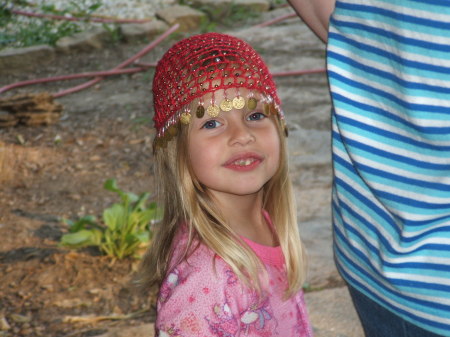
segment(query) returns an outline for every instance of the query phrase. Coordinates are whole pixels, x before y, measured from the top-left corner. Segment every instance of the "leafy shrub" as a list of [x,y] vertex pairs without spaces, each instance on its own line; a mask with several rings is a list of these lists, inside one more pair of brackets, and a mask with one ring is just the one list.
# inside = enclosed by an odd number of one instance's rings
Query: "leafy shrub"
[[139,196],[129,192],[125,192],[118,188],[116,181],[113,179],[109,179],[104,183],[104,188],[119,195],[121,200],[121,203],[116,203],[103,211],[103,216],[102,223],[98,222],[95,217],[91,215],[85,216],[75,221],[65,220],[69,227],[69,232],[61,237],[61,245],[74,249],[91,246],[95,246],[103,253],[109,256],[121,259],[127,257],[132,256],[136,257],[138,249],[143,245],[150,244],[152,236],[151,224],[158,221],[162,213],[155,202],[147,203],[149,197],[149,193],[143,193]]

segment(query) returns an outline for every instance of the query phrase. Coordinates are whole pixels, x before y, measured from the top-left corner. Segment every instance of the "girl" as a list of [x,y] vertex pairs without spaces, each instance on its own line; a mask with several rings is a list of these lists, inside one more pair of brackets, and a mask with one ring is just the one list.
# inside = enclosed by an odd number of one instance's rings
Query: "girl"
[[159,286],[156,327],[157,336],[312,336],[301,288],[304,279],[305,261],[296,221],[296,213],[287,166],[284,118],[273,80],[262,58],[245,41],[223,34],[209,33],[191,37],[175,44],[162,58],[158,64],[153,83],[156,135],[154,145],[159,191],[164,209],[164,216],[156,231],[152,245],[143,262],[140,283],[148,288]]

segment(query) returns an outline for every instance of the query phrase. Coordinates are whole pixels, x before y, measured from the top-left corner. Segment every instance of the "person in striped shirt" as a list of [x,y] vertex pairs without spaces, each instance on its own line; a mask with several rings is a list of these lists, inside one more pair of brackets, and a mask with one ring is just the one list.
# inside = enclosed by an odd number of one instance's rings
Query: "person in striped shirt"
[[366,335],[370,337],[379,336],[408,337],[450,336],[450,0],[289,0],[291,5],[310,28],[323,40],[327,42],[327,68],[332,104],[332,135],[334,179],[332,200],[335,260],[341,274],[347,283]]

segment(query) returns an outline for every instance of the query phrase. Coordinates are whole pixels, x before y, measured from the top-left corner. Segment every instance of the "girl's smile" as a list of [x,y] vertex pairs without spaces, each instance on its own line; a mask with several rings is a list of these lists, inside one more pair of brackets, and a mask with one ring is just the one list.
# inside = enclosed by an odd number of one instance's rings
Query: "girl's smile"
[[229,169],[240,171],[250,171],[257,167],[262,163],[264,159],[261,155],[254,153],[244,153],[235,156],[226,162],[223,166]]

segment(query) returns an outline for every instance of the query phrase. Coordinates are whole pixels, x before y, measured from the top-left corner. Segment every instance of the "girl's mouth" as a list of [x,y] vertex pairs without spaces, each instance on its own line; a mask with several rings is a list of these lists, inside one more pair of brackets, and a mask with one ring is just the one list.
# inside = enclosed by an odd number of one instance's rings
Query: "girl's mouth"
[[256,160],[253,158],[249,158],[247,159],[241,159],[237,160],[232,164],[239,166],[247,166],[253,163]]
[[263,159],[261,156],[254,154],[245,154],[231,159],[224,164],[224,167],[235,170],[245,171],[247,170],[251,170],[256,167],[259,166]]

